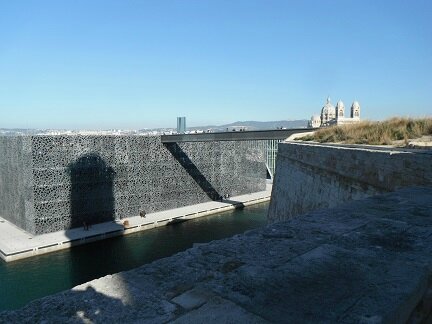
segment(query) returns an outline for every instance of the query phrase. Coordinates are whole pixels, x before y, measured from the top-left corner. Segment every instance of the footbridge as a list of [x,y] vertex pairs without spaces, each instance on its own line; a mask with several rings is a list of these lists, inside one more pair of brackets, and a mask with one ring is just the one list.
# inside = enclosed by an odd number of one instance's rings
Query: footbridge
[[220,141],[256,141],[261,140],[284,140],[293,134],[300,133],[309,132],[312,130],[305,128],[270,130],[244,131],[218,132],[212,133],[181,134],[169,135],[162,135],[161,140],[164,144],[168,143],[191,142]]
[[312,130],[305,128],[294,128],[290,129],[246,131],[216,132],[212,133],[201,133],[166,135],[161,135],[161,142],[167,146],[185,142],[198,142],[221,141],[247,141],[251,148],[257,148],[262,149],[265,155],[267,168],[270,178],[273,178],[275,167],[278,147],[278,143],[284,140],[294,134],[309,132]]

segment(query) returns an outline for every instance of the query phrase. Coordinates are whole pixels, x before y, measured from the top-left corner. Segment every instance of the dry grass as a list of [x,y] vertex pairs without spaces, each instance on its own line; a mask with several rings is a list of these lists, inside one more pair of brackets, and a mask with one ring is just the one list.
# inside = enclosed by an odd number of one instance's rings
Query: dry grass
[[318,130],[312,135],[301,138],[306,141],[331,142],[353,144],[388,145],[392,144],[396,141],[404,140],[407,145],[408,139],[420,138],[425,135],[432,135],[432,118],[410,119],[412,118],[394,118],[381,122],[364,121],[357,124],[340,126],[335,126]]

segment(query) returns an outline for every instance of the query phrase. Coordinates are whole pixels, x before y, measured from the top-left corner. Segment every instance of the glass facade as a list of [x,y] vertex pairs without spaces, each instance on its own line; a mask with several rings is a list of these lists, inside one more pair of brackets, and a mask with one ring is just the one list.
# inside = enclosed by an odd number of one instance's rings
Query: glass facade
[[181,134],[186,132],[186,117],[177,117],[177,133]]
[[278,143],[279,143],[283,140],[277,139],[273,140],[265,140],[247,141],[249,149],[250,148],[259,149],[263,152],[265,159],[266,165],[271,176],[273,179],[274,175],[276,166],[276,160],[278,148]]

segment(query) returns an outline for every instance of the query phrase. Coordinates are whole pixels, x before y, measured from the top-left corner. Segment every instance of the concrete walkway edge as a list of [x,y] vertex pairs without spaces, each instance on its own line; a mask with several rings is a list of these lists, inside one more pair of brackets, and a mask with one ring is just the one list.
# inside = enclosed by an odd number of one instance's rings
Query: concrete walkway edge
[[268,183],[266,190],[261,192],[232,197],[227,200],[219,201],[214,201],[147,214],[144,218],[137,216],[125,218],[120,220],[92,225],[89,230],[85,230],[81,227],[69,230],[50,233],[35,236],[19,228],[0,217],[0,256],[4,261],[8,262],[44,254],[96,241],[118,236],[125,235],[166,225],[175,222],[197,218],[231,210],[271,200],[270,199],[272,186]]

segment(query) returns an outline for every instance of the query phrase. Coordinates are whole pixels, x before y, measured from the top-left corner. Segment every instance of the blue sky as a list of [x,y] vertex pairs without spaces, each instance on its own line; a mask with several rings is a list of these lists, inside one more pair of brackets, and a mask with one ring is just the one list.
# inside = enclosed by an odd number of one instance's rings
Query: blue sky
[[64,1],[0,0],[0,127],[99,129],[115,128],[176,127],[176,116],[186,116],[188,126],[219,124],[241,120],[270,120],[303,119],[319,112],[328,94],[334,103],[341,98],[348,107],[353,100],[358,100],[362,108],[362,117],[375,120],[397,115],[408,116],[432,116],[432,1],[323,0],[275,1],[269,0],[215,1],[119,1],[76,0]]

